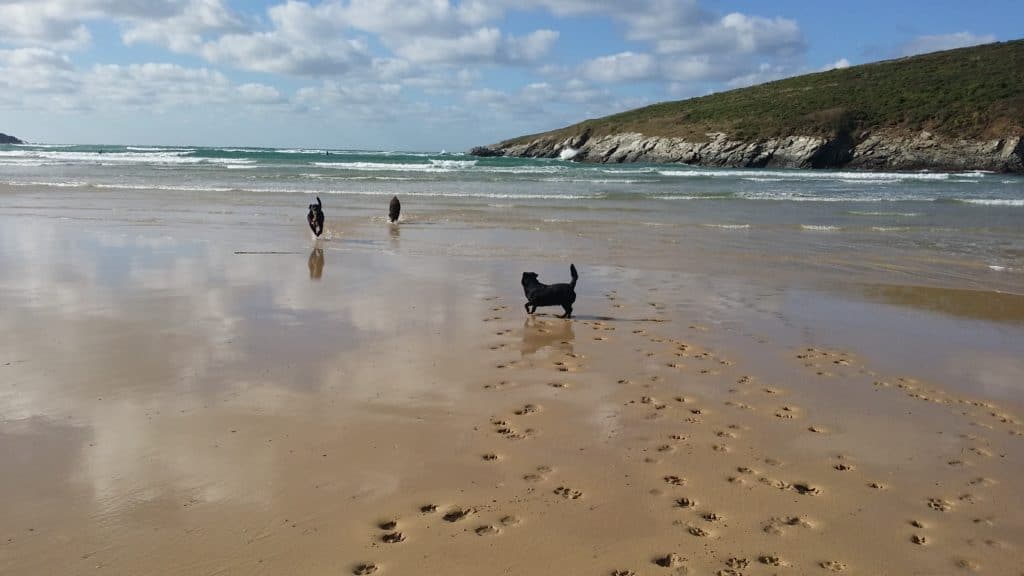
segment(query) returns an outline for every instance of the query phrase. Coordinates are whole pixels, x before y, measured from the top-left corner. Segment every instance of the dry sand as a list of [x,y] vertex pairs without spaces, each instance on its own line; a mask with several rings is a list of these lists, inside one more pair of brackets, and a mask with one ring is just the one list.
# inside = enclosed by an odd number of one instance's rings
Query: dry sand
[[[6,220],[0,265],[0,574],[719,574],[1024,574],[1024,499],[1021,482],[1024,430],[1020,414],[1020,325],[994,325],[970,312],[926,319],[958,332],[937,338],[928,352],[962,365],[990,353],[968,371],[991,387],[983,388],[942,366],[928,365],[898,331],[880,330],[893,302],[845,299],[856,311],[818,304],[812,319],[785,310],[791,294],[741,279],[684,276],[677,258],[633,257],[630,265],[603,266],[602,246],[572,256],[580,272],[578,318],[526,317],[517,275],[531,268],[549,282],[568,280],[566,254],[537,262],[487,255],[415,254],[417,228],[353,230],[313,248],[297,227],[284,242],[269,242],[261,229],[230,233],[181,223],[152,228]],[[423,230],[457,245],[461,231]],[[525,242],[534,247],[552,239],[539,233]],[[837,349],[831,342],[865,343]]]

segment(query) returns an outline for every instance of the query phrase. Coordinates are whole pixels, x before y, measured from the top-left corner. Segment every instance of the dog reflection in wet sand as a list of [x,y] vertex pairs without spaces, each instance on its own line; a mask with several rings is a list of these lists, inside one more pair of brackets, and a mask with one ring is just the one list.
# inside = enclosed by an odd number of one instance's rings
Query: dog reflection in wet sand
[[314,247],[309,256],[308,263],[310,278],[314,280],[319,280],[322,276],[324,265],[324,255],[323,248],[319,247]]
[[532,355],[545,348],[556,350],[566,353],[573,353],[575,336],[572,322],[545,320],[530,315],[524,323],[520,350],[522,356]]

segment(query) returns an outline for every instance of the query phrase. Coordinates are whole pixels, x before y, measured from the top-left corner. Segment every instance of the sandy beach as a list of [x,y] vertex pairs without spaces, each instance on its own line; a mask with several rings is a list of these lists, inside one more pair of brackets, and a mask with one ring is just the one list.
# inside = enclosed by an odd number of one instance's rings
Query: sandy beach
[[[395,228],[363,209],[328,206],[328,234],[315,242],[304,225],[303,203],[278,195],[206,201],[201,211],[182,198],[113,191],[94,192],[61,210],[58,191],[5,190],[0,229],[0,574],[559,574],[572,575],[1023,574],[1024,512],[1024,296],[1009,281],[965,274],[908,282],[911,261],[792,249],[773,258],[730,246],[724,235],[691,243],[669,228],[608,222],[485,221],[472,208],[433,209],[403,201],[405,220]],[[531,269],[545,282],[567,281],[570,261],[580,270],[575,318],[563,321],[549,308],[527,317],[518,276]],[[249,201],[251,217],[222,216]]]

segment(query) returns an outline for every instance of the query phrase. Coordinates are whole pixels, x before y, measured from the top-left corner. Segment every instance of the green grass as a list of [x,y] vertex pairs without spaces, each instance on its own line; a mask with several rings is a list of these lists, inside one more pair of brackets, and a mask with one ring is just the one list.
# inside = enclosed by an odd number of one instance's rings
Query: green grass
[[708,132],[725,132],[731,139],[749,140],[798,135],[831,137],[877,130],[916,132],[926,130],[938,136],[975,139],[1024,135],[1024,39],[815,73],[683,101],[661,103],[598,119],[591,119],[562,129],[504,141],[502,145],[522,143],[542,137],[561,139],[587,132],[593,137],[623,132],[637,132],[648,136],[679,137],[703,142]]

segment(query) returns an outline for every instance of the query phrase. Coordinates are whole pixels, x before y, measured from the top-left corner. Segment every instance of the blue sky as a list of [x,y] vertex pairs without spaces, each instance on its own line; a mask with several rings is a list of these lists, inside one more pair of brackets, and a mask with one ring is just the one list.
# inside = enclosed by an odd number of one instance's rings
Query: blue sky
[[711,0],[0,0],[0,130],[35,142],[279,146],[422,150],[460,150],[661,101],[681,99],[804,73],[932,51],[1021,38],[1024,3],[1017,1],[863,1],[843,3],[788,0],[757,2]]

